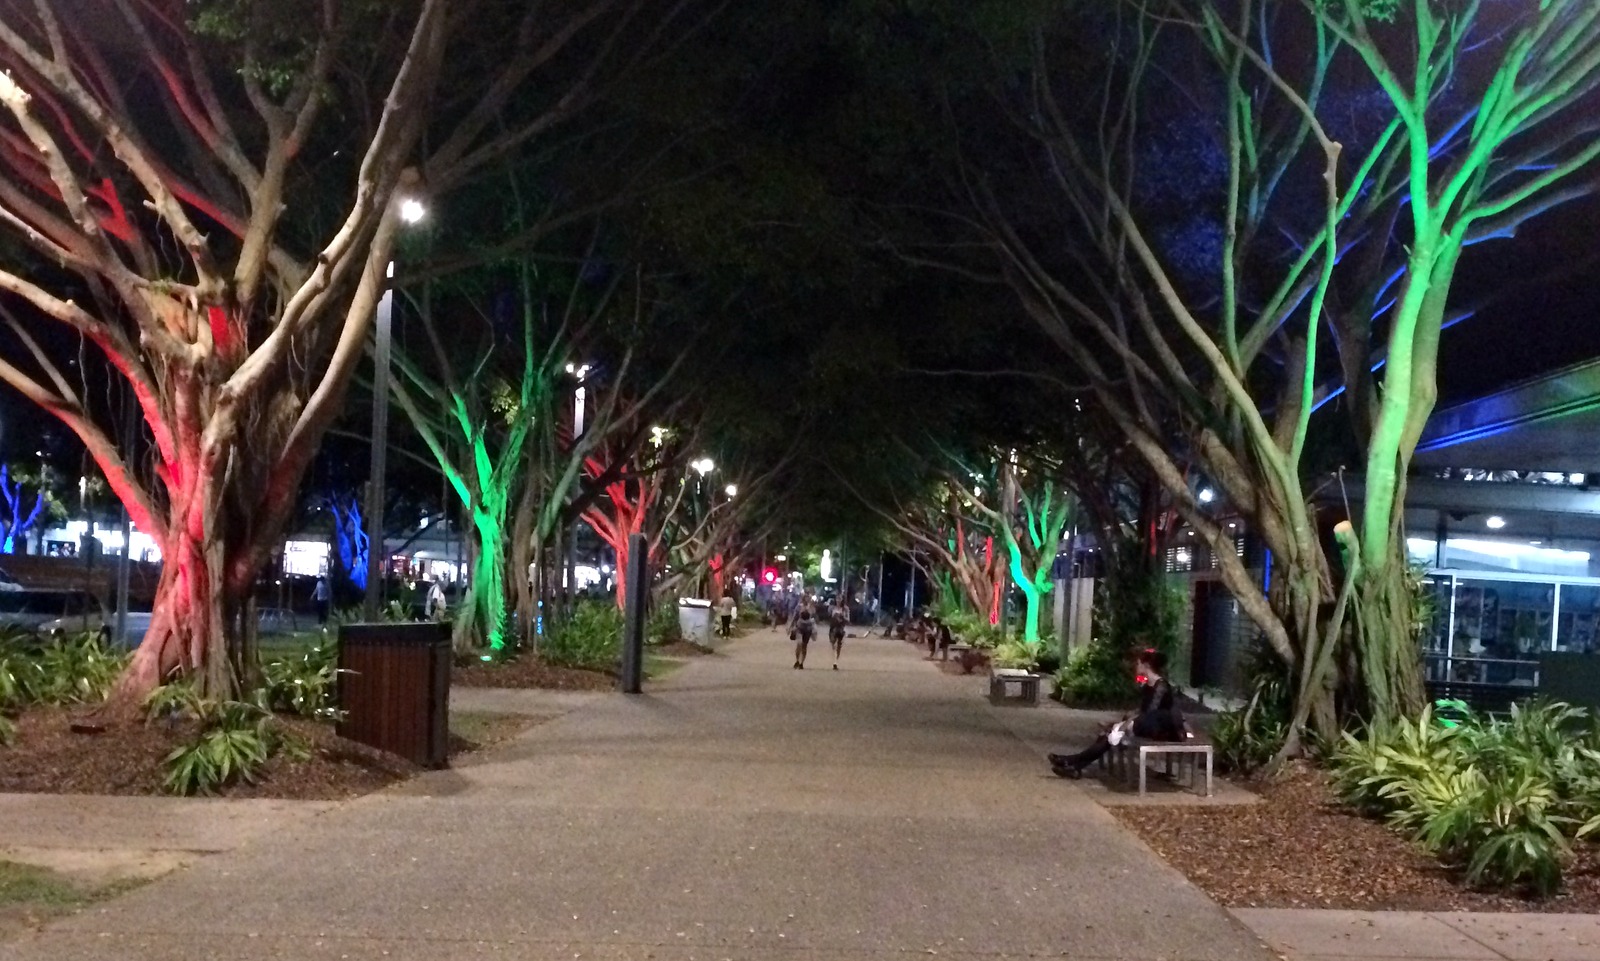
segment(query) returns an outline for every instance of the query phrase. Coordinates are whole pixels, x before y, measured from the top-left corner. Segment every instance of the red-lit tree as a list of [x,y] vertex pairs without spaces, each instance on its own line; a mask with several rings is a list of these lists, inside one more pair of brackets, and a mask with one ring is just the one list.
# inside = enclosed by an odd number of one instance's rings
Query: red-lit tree
[[[624,42],[646,0],[575,0],[517,10],[471,0],[419,0],[379,5],[317,0],[278,3],[154,0],[0,0],[0,233],[26,253],[0,268],[0,320],[15,346],[0,356],[0,379],[66,425],[79,438],[139,527],[160,543],[165,561],[150,629],[117,691],[123,708],[173,672],[193,672],[208,692],[225,693],[254,659],[246,638],[248,592],[294,508],[299,482],[346,390],[365,343],[395,245],[403,192],[424,187],[434,197],[471,187],[475,175],[522,149],[593,99],[601,66],[637,64],[640,46]],[[143,422],[144,446],[122,447],[88,391],[63,374],[80,342],[129,388]],[[674,17],[687,3],[662,4],[662,17]]]

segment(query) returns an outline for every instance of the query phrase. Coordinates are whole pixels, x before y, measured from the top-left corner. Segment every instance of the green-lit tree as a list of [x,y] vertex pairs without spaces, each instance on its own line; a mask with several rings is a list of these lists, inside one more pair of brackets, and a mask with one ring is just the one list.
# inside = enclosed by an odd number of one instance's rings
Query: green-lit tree
[[1052,591],[1054,563],[1075,511],[1073,499],[1052,471],[1037,463],[1023,464],[1017,451],[992,453],[980,466],[967,459],[955,460],[953,483],[974,482],[967,505],[988,520],[988,526],[1004,551],[1005,568],[1012,584],[1024,598],[1022,636],[1027,642],[1039,641],[1045,597]]
[[[500,335],[494,317],[477,314],[471,300],[455,304],[443,318],[428,310],[419,317],[428,348],[415,357],[398,351],[393,389],[398,403],[446,477],[475,535],[470,581],[462,612],[455,620],[455,645],[462,651],[485,646],[497,651],[507,646],[510,600],[522,597],[530,546],[545,544],[568,517],[567,504],[577,498],[586,465],[611,444],[634,445],[645,430],[644,418],[670,382],[677,363],[646,374],[636,362],[635,347],[651,335],[643,290],[625,285],[622,273],[592,290],[576,279],[555,309],[548,309],[551,291],[538,281],[531,262],[518,265],[516,334]],[[578,364],[576,344],[583,344],[587,361]],[[475,339],[468,333],[475,326],[483,333]],[[582,430],[576,429],[581,402]]]
[[[1329,733],[1341,709],[1386,719],[1417,707],[1421,689],[1402,533],[1406,472],[1436,395],[1439,336],[1449,320],[1452,284],[1471,244],[1511,236],[1524,221],[1591,188],[1583,174],[1600,155],[1600,135],[1585,115],[1600,84],[1600,6],[1578,0],[1517,4],[1415,0],[1305,0],[1299,3],[1175,0],[1158,6],[1116,5],[1116,18],[1035,27],[1015,49],[1033,77],[1026,96],[1006,100],[1027,144],[993,171],[971,156],[963,182],[1007,282],[1084,379],[1083,405],[1126,440],[1185,520],[1210,545],[1225,583],[1295,675],[1298,693],[1291,752],[1308,722]],[[1328,549],[1310,500],[1319,478],[1313,415],[1331,378],[1346,386],[1358,456],[1365,466],[1365,500]],[[1233,549],[1231,534],[1198,491],[1212,485],[1272,551],[1274,575],[1269,597]],[[1175,239],[1173,225],[1215,229],[1216,257],[1196,257]],[[1158,129],[1190,136],[1194,154],[1218,161],[1211,169],[1168,149]],[[1056,192],[1060,215],[1041,230],[1037,206],[1041,188]],[[1081,47],[1083,37],[1111,38],[1109,59]],[[1310,54],[1293,63],[1282,52],[1290,47]],[[1358,102],[1361,124],[1344,122]]]

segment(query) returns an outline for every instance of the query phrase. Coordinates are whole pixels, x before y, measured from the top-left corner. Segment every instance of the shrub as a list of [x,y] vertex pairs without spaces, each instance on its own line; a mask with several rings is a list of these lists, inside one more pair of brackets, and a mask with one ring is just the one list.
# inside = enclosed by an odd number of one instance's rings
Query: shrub
[[147,721],[153,722],[191,718],[198,719],[204,710],[204,701],[191,681],[185,679],[171,681],[156,688],[145,698],[144,707]]
[[1258,689],[1243,708],[1223,712],[1216,716],[1210,734],[1218,765],[1222,770],[1250,774],[1264,767],[1274,759],[1289,734],[1289,719],[1286,711],[1276,705]]
[[969,639],[988,627],[987,620],[974,613],[958,608],[953,608],[946,610],[941,610],[937,616],[951,629],[952,634],[971,644]]
[[1250,774],[1272,762],[1288,737],[1292,710],[1292,695],[1286,665],[1265,643],[1258,643],[1250,650],[1244,668],[1246,675],[1252,679],[1251,694],[1243,707],[1218,714],[1211,731],[1211,738],[1218,763],[1224,770]]
[[104,699],[127,663],[128,655],[109,648],[96,632],[45,643],[13,634],[0,638],[0,707],[19,708],[35,704],[60,705],[95,702]]
[[[671,604],[661,603],[656,606],[649,616],[646,627],[646,634],[648,642],[655,645],[662,645],[674,643],[683,640],[683,636],[676,606]],[[741,607],[741,621],[746,616],[747,610],[754,610],[753,606],[748,608]]]
[[1155,649],[1167,658],[1171,673],[1180,669],[1182,652],[1186,635],[1185,614],[1187,603],[1186,589],[1162,573],[1140,570],[1112,572],[1096,590],[1092,615],[1094,638],[1109,644],[1118,655],[1134,650]]
[[279,753],[302,756],[307,753],[306,747],[279,728],[272,714],[258,704],[240,701],[210,701],[193,696],[192,687],[186,692],[180,689],[167,697],[174,703],[186,700],[198,723],[198,731],[191,740],[172,751],[165,759],[167,774],[164,785],[170,793],[187,796],[197,794],[208,795],[237,782],[254,783],[269,759]]
[[0,648],[0,709],[20,707],[26,702],[24,681],[30,674],[32,667],[20,653]]
[[620,657],[623,617],[614,605],[606,602],[579,603],[566,621],[554,625],[540,648],[541,656],[550,664],[593,670],[612,670]]
[[1005,641],[994,649],[993,662],[997,667],[1026,669],[1031,671],[1035,669],[1045,648],[1044,642],[1039,640],[1031,641],[1018,639]]
[[980,620],[967,634],[958,634],[965,642],[974,647],[986,650],[996,650],[1005,639],[999,627]]
[[991,655],[980,649],[976,648],[969,648],[958,653],[956,660],[961,667],[964,674],[972,674],[976,670],[989,664]]
[[336,684],[339,672],[336,646],[318,644],[299,656],[288,656],[267,661],[262,668],[263,686],[257,693],[257,700],[267,711],[289,713],[313,719],[337,720],[339,715],[336,703]]
[[1600,828],[1600,732],[1584,710],[1557,702],[1514,707],[1507,718],[1484,718],[1470,714],[1453,727],[1440,723],[1429,708],[1417,719],[1346,736],[1331,757],[1335,791],[1343,801],[1368,814],[1380,817],[1421,844],[1424,849],[1463,870],[1469,884],[1508,889],[1525,888],[1544,896],[1559,889],[1572,841]]
[[1055,675],[1056,697],[1066,703],[1088,708],[1125,707],[1137,699],[1138,689],[1129,652],[1102,640],[1097,640],[1084,647],[1072,651],[1067,662]]

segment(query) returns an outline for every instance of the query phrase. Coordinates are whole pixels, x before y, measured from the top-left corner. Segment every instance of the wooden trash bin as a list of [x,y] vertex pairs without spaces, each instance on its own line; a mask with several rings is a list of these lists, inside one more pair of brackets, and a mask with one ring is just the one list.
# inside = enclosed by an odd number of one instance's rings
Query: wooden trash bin
[[341,717],[336,730],[340,736],[390,752],[427,768],[443,768],[448,762],[448,705],[452,658],[449,624],[404,623],[400,624],[354,624],[341,626],[339,634],[337,693]]

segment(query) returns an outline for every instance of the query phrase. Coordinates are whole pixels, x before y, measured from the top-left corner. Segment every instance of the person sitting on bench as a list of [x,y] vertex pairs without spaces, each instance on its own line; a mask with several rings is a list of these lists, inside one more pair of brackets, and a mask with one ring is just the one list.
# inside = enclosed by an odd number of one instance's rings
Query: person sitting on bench
[[1185,724],[1180,711],[1175,707],[1175,691],[1163,675],[1166,665],[1165,657],[1159,651],[1147,650],[1140,653],[1136,662],[1140,692],[1140,706],[1137,713],[1109,726],[1088,748],[1071,755],[1050,754],[1049,759],[1054,773],[1059,777],[1078,778],[1084,769],[1129,737],[1163,741],[1182,741],[1185,737]]

